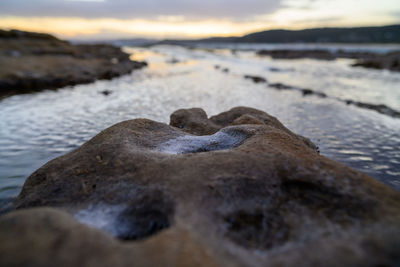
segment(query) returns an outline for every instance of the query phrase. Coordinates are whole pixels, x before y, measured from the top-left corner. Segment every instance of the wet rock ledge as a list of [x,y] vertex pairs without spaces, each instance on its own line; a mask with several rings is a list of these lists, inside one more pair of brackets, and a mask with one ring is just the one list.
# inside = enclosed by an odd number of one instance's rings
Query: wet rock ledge
[[276,50],[259,50],[256,54],[260,56],[269,56],[274,59],[302,59],[307,58],[321,60],[334,60],[340,58],[354,59],[356,61],[351,65],[354,67],[361,67],[373,69],[384,69],[396,72],[400,72],[400,51],[395,51],[382,54],[377,53],[363,52],[349,52],[341,50],[336,51],[320,50],[295,50],[280,49]]
[[62,87],[70,85],[93,82],[98,79],[110,79],[121,75],[130,73],[132,70],[144,67],[147,63],[141,62],[131,61],[128,54],[122,52],[120,48],[109,45],[74,45],[66,41],[60,40],[53,36],[46,34],[19,31],[15,30],[8,31],[0,30],[0,64],[2,67],[0,70],[0,97],[18,93],[30,92],[43,89],[50,89]]
[[29,177],[15,203],[15,210],[0,217],[0,266],[248,266],[400,266],[400,194],[370,177],[319,155],[316,147],[311,141],[288,130],[275,118],[261,111],[243,107],[239,107],[209,118],[201,108],[174,111],[169,125],[145,119],[138,119],[121,122],[103,131],[79,148],[44,165]]

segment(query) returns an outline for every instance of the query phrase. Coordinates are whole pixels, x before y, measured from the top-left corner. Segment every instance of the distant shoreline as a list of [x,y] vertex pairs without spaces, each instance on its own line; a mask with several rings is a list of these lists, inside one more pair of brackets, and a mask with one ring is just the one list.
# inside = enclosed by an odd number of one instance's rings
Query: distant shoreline
[[400,43],[400,24],[396,25],[369,27],[334,28],[314,28],[299,30],[285,30],[281,29],[275,30],[269,30],[257,32],[238,37],[234,36],[228,37],[214,37],[190,40],[169,39],[161,41],[161,43],[191,43],[195,42],[200,43],[269,43],[349,43],[362,43],[366,44],[371,43],[387,44],[394,43]]

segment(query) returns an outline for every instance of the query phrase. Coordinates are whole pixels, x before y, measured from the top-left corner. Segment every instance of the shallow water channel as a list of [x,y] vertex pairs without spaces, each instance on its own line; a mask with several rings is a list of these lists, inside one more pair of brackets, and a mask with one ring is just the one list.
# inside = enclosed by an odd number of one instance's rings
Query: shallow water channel
[[[4,203],[18,194],[26,178],[35,170],[48,161],[76,148],[103,129],[123,120],[141,117],[168,123],[170,113],[181,108],[201,107],[211,116],[237,106],[247,106],[260,109],[276,117],[292,131],[308,137],[319,147],[322,155],[364,172],[396,189],[400,190],[400,120],[374,111],[345,104],[337,99],[348,99],[375,104],[383,104],[400,111],[400,73],[351,67],[352,60],[321,61],[308,59],[298,60],[273,60],[267,57],[257,57],[253,50],[187,48],[172,46],[156,46],[149,48],[125,48],[134,59],[147,60],[149,67],[110,81],[100,81],[96,83],[9,97],[0,101],[0,198]],[[243,75],[255,75],[265,78],[270,83],[283,83],[324,93],[329,97],[322,98],[315,95],[303,95],[299,90],[279,90],[269,87],[267,83],[258,83],[245,79]],[[109,89],[112,93],[107,96],[99,92]]]

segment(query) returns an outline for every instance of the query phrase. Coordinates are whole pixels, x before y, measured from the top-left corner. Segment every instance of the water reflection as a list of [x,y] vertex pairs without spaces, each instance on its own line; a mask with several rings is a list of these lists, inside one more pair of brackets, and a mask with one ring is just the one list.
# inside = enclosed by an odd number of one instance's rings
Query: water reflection
[[[0,198],[12,197],[18,193],[26,177],[47,161],[74,149],[103,129],[123,120],[142,117],[168,123],[170,113],[180,108],[202,107],[210,116],[240,105],[249,106],[263,110],[276,117],[292,130],[311,138],[320,148],[321,154],[369,174],[395,188],[400,189],[400,120],[345,104],[331,98],[305,97],[298,91],[280,91],[270,88],[265,84],[256,84],[242,77],[246,74],[259,75],[271,82],[279,82],[309,88],[335,96],[375,103],[382,103],[400,110],[400,74],[352,68],[343,60],[329,62],[306,60],[292,61],[261,59],[251,51],[238,51],[234,53],[226,49],[212,51],[166,46],[149,48],[125,48],[132,53],[132,59],[146,60],[150,63],[148,68],[114,80],[31,94],[14,96],[0,100]],[[99,92],[109,89],[113,93],[106,96]],[[223,68],[228,68],[230,72],[222,72]],[[170,59],[178,59],[174,64]]]

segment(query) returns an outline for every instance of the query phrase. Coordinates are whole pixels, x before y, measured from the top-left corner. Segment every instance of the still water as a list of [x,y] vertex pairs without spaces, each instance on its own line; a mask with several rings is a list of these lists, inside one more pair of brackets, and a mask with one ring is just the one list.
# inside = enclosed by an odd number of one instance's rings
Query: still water
[[[364,172],[400,191],[400,120],[369,110],[347,105],[337,99],[349,99],[375,104],[383,104],[400,111],[400,73],[351,67],[352,60],[321,61],[313,60],[273,60],[267,57],[258,57],[253,50],[247,47],[230,49],[220,47],[211,49],[170,46],[155,46],[150,48],[124,48],[136,60],[147,60],[149,67],[110,81],[100,81],[90,84],[9,97],[0,101],[0,204],[18,194],[26,178],[35,170],[48,161],[76,148],[103,129],[123,120],[141,117],[168,123],[170,113],[181,108],[202,107],[210,116],[240,105],[254,107],[275,116],[292,131],[308,137],[319,146],[322,155]],[[271,83],[280,83],[307,88],[324,93],[330,97],[302,96],[301,92],[293,90],[276,90],[263,83],[257,84],[250,80],[244,79],[244,75],[255,75],[263,77]],[[106,96],[99,92],[109,89],[113,93]]]

